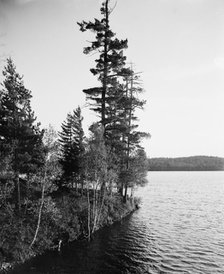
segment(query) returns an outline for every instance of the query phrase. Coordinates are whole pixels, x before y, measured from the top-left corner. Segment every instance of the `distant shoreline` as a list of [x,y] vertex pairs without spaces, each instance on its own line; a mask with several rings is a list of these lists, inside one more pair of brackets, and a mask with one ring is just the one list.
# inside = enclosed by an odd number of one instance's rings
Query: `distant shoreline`
[[224,171],[224,158],[211,156],[192,156],[188,157],[166,158],[162,157],[158,158],[152,158],[148,159],[148,171]]
[[210,171],[214,172],[218,172],[216,171],[223,172],[224,172],[224,170],[148,170],[148,172],[212,172]]

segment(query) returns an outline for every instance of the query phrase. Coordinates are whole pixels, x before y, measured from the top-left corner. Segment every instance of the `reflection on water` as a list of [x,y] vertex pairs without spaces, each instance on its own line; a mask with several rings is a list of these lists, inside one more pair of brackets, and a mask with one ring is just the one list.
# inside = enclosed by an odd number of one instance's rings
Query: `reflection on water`
[[138,195],[142,197],[143,203],[141,209],[134,213],[123,221],[101,231],[96,234],[94,240],[90,243],[83,242],[75,243],[63,249],[61,254],[50,252],[43,256],[35,259],[18,269],[13,273],[32,273],[36,274],[45,273],[87,273],[172,273],[185,273],[200,274],[224,273],[224,172],[153,172],[148,174],[149,180],[148,186],[138,191]]

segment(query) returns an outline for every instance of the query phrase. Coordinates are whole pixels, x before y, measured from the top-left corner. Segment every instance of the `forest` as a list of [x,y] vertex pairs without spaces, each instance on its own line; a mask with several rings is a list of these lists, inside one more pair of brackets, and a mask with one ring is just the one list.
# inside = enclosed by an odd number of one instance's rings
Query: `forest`
[[32,92],[25,87],[24,77],[20,75],[12,58],[8,57],[2,73],[4,78],[0,90],[0,269],[5,269],[14,263],[23,262],[31,257],[53,248],[59,250],[68,242],[81,238],[90,240],[95,231],[104,225],[108,225],[130,213],[138,206],[139,202],[133,195],[134,189],[147,183],[146,176],[148,169],[148,162],[144,148],[140,146],[142,138],[150,137],[148,133],[138,131],[136,111],[144,108],[145,100],[140,99],[143,89],[139,81],[139,77],[128,63],[124,52],[128,45],[128,40],[119,40],[111,29],[109,23],[112,10],[109,5],[109,0],[105,0],[101,7],[101,18],[89,22],[83,21],[78,23],[81,32],[91,32],[95,38],[82,50],[86,55],[96,53],[95,67],[90,69],[91,73],[98,79],[99,86],[83,89],[90,107],[97,115],[98,120],[90,126],[89,132],[85,135],[82,124],[84,119],[80,106],[74,106],[74,110],[68,113],[61,125],[61,129],[58,133],[52,126],[42,129],[31,106]]
[[219,171],[224,170],[224,158],[219,157],[205,156],[192,156],[190,157],[168,158],[154,158],[148,159],[148,169],[151,171]]

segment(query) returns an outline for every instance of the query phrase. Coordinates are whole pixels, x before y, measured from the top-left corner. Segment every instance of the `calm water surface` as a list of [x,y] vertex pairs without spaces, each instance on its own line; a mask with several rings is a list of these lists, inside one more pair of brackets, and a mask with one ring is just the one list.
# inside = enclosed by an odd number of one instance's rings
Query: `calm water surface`
[[82,242],[73,244],[63,249],[62,253],[50,252],[45,255],[35,259],[18,269],[13,273],[32,273],[36,274],[45,273],[74,273],[169,273],[178,273],[207,274],[224,273],[224,172],[152,172],[148,174],[149,184],[138,191],[138,195],[142,197],[142,208],[118,224],[98,232],[91,243]]

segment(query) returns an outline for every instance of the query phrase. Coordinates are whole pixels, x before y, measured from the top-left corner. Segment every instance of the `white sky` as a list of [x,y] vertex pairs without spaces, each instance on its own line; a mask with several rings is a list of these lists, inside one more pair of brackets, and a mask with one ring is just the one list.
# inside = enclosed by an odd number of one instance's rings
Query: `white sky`
[[[145,91],[144,98],[148,100],[144,112],[140,113],[140,129],[151,133],[152,138],[143,142],[149,157],[170,157],[196,155],[211,155],[224,157],[224,4],[224,0],[117,0],[117,5],[110,19],[111,26],[117,37],[123,39],[128,38],[129,48],[125,53],[129,60],[135,63],[136,71],[142,71],[142,77]],[[94,60],[97,56],[87,56],[82,53],[83,47],[88,45],[87,41],[93,38],[86,33],[81,33],[76,22],[83,20],[91,20],[100,16],[99,10],[101,1],[97,0],[0,0],[0,66],[2,71],[5,57],[12,56],[19,73],[24,75],[25,86],[33,92],[32,106],[43,127],[51,123],[58,129],[68,113],[80,105],[83,109],[85,128],[94,120],[94,114],[85,107],[85,96],[81,90],[98,84],[88,69],[94,66]],[[112,0],[112,7],[116,1]]]

